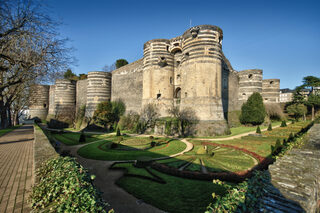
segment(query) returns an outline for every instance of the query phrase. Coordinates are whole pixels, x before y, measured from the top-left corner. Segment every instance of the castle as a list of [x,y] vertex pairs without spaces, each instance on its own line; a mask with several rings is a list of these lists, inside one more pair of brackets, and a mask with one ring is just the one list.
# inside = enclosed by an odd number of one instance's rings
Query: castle
[[183,35],[170,39],[154,39],[146,42],[143,47],[143,58],[109,73],[105,72],[89,72],[87,79],[75,82],[65,79],[56,81],[55,85],[50,86],[44,85],[37,85],[33,94],[34,100],[29,108],[31,117],[39,117],[45,119],[48,115],[57,117],[58,114],[65,113],[71,115],[83,105],[86,105],[86,116],[92,116],[95,108],[99,102],[104,101],[121,99],[126,105],[127,112],[132,111],[139,113],[145,104],[152,103],[157,106],[162,117],[168,116],[168,109],[176,105],[179,109],[190,108],[194,110],[199,120],[199,135],[222,134],[226,127],[228,116],[231,112],[240,110],[241,106],[253,92],[259,92],[262,96],[265,103],[279,103],[280,79],[263,79],[262,69],[252,69],[240,71],[235,71],[228,60],[224,55],[222,49],[223,32],[219,27],[211,25],[201,25],[188,29]]

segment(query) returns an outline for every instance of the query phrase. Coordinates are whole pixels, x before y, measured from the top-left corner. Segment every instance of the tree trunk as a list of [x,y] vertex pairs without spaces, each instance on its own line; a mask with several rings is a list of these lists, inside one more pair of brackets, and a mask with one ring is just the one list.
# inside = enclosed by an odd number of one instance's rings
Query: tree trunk
[[315,114],[315,108],[313,104],[312,106],[312,122],[314,120]]
[[7,111],[8,121],[8,126],[11,127],[12,125],[12,118],[10,108],[6,108],[8,109],[5,111]]
[[0,95],[0,117],[1,125],[1,129],[4,129],[6,126],[6,111],[4,105],[4,103]]
[[18,113],[19,112],[15,111],[13,117],[13,124],[14,126],[19,125],[19,118]]

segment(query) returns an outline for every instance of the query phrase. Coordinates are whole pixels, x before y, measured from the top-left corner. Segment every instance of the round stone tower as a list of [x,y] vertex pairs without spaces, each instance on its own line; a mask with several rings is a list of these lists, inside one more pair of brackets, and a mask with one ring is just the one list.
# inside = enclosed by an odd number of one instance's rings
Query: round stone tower
[[149,103],[152,103],[156,105],[158,109],[161,116],[168,116],[167,110],[173,106],[174,76],[174,56],[169,52],[170,40],[166,39],[155,39],[149,41],[144,44],[144,59],[143,82],[143,87],[142,104],[143,106]]
[[92,117],[95,110],[98,104],[99,103],[105,101],[110,101],[111,97],[111,73],[107,72],[98,71],[88,72],[88,78],[87,83],[88,81],[87,90],[87,97],[86,112],[86,116],[91,117]]
[[219,27],[210,25],[200,25],[187,30],[183,35],[181,69],[181,103],[180,107],[185,108],[190,108],[194,109],[199,120],[211,123],[215,123],[218,121],[224,121],[224,118],[221,95],[221,81],[222,59],[221,50],[222,46],[221,44],[223,36],[222,30]]
[[245,102],[252,94],[252,93],[257,92],[262,93],[262,77],[263,71],[260,69],[251,69],[247,70],[241,71],[238,73],[239,79],[239,94],[238,98],[240,103],[239,105],[241,106],[241,104]]
[[280,95],[280,79],[265,79],[263,80],[262,81],[262,96],[265,103],[279,103]]
[[55,115],[58,120],[63,121],[70,123],[74,120],[76,103],[76,82],[74,81],[69,80],[65,79],[57,79],[55,85],[55,100],[54,98],[55,104]]
[[30,89],[30,97],[29,112],[30,118],[34,118],[37,117],[43,120],[46,119],[47,115],[48,115],[49,101],[49,88],[51,88],[47,85],[32,85]]

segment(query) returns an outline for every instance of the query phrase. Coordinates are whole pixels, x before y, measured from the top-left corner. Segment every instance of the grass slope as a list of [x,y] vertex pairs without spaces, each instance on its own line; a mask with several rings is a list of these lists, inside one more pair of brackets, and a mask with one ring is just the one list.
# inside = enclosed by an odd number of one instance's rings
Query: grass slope
[[[107,140],[109,141],[103,141],[86,145],[86,146],[82,147],[78,150],[78,154],[86,158],[100,160],[134,160],[142,156],[147,157],[155,158],[167,156],[183,151],[187,147],[184,143],[178,140],[173,140],[168,143],[170,144],[162,144],[158,146],[144,150],[139,148],[138,141],[141,140],[143,145],[145,145],[145,138],[138,138],[132,139],[134,138],[129,137],[122,142],[127,145],[119,145],[119,149],[111,149],[109,145],[113,142],[117,142],[117,137],[114,137]],[[131,141],[133,145],[131,145],[127,140]]]
[[[152,181],[140,178],[124,176],[116,182],[119,186],[123,188],[128,192],[136,197],[161,209],[173,213],[193,213],[204,212],[208,203],[212,202],[212,192],[214,192],[218,195],[222,195],[226,193],[224,186],[214,184],[210,181],[205,181],[186,179],[168,175],[159,172],[151,169],[151,171],[166,181],[166,184],[162,184]],[[148,176],[149,174],[143,169],[136,168],[129,164],[120,164],[115,167],[122,167],[128,169],[130,174],[136,174]]]

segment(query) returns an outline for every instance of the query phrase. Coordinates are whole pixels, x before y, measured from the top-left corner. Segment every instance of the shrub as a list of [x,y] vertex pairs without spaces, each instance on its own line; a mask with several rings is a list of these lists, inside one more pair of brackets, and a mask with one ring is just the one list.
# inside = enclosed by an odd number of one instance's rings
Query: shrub
[[259,125],[256,130],[256,133],[261,134],[261,130]]
[[110,149],[114,149],[118,148],[118,144],[113,142],[112,144],[111,142]]
[[82,125],[85,115],[86,107],[86,105],[82,105],[82,106],[78,108],[75,120],[75,127],[76,129],[80,129]]
[[284,118],[284,114],[280,106],[280,104],[268,103],[269,104],[265,104],[266,112],[270,119],[273,120],[280,120]]
[[285,120],[284,119],[281,123],[280,127],[286,127],[287,125]]
[[101,125],[104,127],[108,127],[112,128],[112,125],[115,123],[119,122],[121,116],[124,114],[125,110],[125,105],[122,101],[118,100],[119,101],[114,101],[110,102],[108,101],[102,102],[98,104],[93,116],[93,121],[94,119],[95,124]]
[[82,131],[79,138],[79,142],[81,142],[79,143],[86,142],[86,138],[84,133]]
[[155,138],[153,136],[149,136],[150,140],[153,140]]
[[213,180],[213,183],[216,184],[221,185],[227,188],[227,193],[223,196],[216,195],[214,192],[212,195],[214,202],[209,205],[205,213],[214,213],[237,212],[257,212],[257,209],[259,209],[260,202],[260,198],[262,198],[264,194],[264,189],[268,184],[270,177],[267,172],[255,171],[252,178],[239,184],[234,187],[223,182],[219,180]]
[[79,164],[72,158],[68,157],[59,157],[46,161],[36,172],[40,180],[38,184],[33,187],[31,195],[31,204],[35,212],[106,212],[104,209],[108,204],[103,201],[100,194],[93,185],[92,181],[95,177],[91,175]]
[[262,97],[258,92],[254,92],[248,99],[247,102],[242,105],[241,109],[241,113],[239,118],[241,123],[243,124],[247,124],[258,125],[262,124],[266,115],[265,107],[264,106]]
[[151,147],[155,147],[157,143],[155,141],[151,141],[150,145]]
[[306,115],[307,111],[307,107],[303,104],[293,104],[287,107],[287,112],[293,116],[296,120],[300,120],[298,119]]
[[268,130],[267,128],[268,131],[272,131],[272,125],[271,122],[268,126]]
[[117,136],[121,136],[120,128],[118,127],[117,126],[116,135]]
[[290,132],[288,139],[288,141],[292,141],[294,138],[293,134],[291,133]]
[[228,125],[224,132],[225,135],[229,135],[232,134],[231,129],[230,131],[229,125]]

